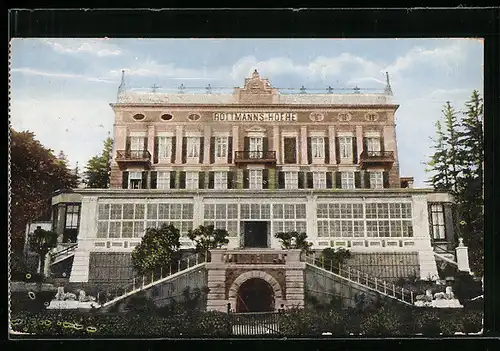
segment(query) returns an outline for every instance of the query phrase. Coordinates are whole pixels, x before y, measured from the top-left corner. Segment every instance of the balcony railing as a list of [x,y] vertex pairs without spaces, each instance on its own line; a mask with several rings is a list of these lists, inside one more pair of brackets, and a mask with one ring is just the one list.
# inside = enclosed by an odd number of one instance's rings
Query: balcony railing
[[117,153],[117,161],[150,161],[151,157],[151,154],[146,150],[118,150]]
[[374,164],[389,163],[393,163],[395,160],[394,152],[392,151],[369,151],[365,150],[361,153],[360,157],[360,161],[361,165]]
[[254,162],[256,163],[267,162],[271,162],[276,163],[276,151],[235,151],[235,162],[241,162],[250,163]]

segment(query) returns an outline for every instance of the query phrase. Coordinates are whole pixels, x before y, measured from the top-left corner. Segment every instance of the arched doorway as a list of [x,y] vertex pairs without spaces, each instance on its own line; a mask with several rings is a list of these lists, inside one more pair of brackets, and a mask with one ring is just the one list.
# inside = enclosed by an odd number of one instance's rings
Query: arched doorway
[[274,291],[271,285],[263,279],[259,278],[251,278],[242,283],[238,291],[236,302],[236,312],[263,312],[274,311],[275,306],[274,295]]

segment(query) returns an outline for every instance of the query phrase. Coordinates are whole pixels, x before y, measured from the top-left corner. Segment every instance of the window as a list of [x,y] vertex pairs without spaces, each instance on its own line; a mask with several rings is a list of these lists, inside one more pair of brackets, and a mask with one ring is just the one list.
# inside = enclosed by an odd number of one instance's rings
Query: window
[[370,181],[370,188],[373,189],[378,189],[383,188],[383,172],[371,172],[369,173]]
[[260,158],[264,155],[262,155],[263,147],[263,138],[261,137],[250,137],[249,140],[249,149],[250,153],[249,154],[250,158]]
[[214,188],[217,189],[221,190],[223,189],[227,189],[227,172],[221,171],[223,172],[215,172],[214,175]]
[[298,172],[286,172],[284,173],[285,177],[285,189],[298,189]]
[[273,204],[273,232],[276,233],[283,232],[296,231],[300,233],[306,232],[306,204]]
[[341,172],[341,185],[342,189],[354,189],[355,187],[354,172]]
[[160,161],[167,160],[168,160],[169,163],[171,159],[172,145],[172,137],[159,137],[159,141],[158,146],[159,150],[158,151],[158,157]]
[[326,172],[313,172],[313,188],[316,189],[326,189]]
[[238,236],[239,232],[238,227],[238,204],[204,204],[204,226],[213,225],[217,229],[223,229],[227,230],[229,236],[232,237]]
[[431,234],[433,239],[438,240],[445,240],[445,233],[444,210],[444,206],[441,204],[431,204],[430,208],[431,216],[431,224],[432,232]]
[[220,158],[225,158],[227,157],[228,149],[228,138],[226,137],[216,137],[215,142],[215,157]]
[[198,181],[199,175],[199,173],[197,172],[186,172],[186,189],[198,189],[199,183],[199,179]]
[[139,121],[144,119],[145,117],[145,115],[143,114],[135,114],[133,117],[133,119]]
[[352,137],[339,137],[340,155],[340,157],[345,159],[347,158],[349,159],[353,157],[353,153],[352,155],[353,150]]
[[80,205],[66,205],[66,212],[65,225],[63,235],[63,242],[76,242],[77,238],[79,223]]
[[187,140],[187,157],[190,158],[198,158],[200,155],[200,138],[198,137],[188,137]]
[[324,158],[325,156],[324,151],[325,153],[325,139],[322,137],[312,137],[311,140],[312,157],[315,158]]
[[131,189],[141,189],[142,187],[142,172],[129,172],[129,184],[128,188]]
[[159,171],[157,174],[157,189],[169,189],[170,187],[170,172],[166,171]]
[[161,119],[165,121],[171,120],[174,117],[170,114],[163,114],[162,116],[161,114]]
[[130,143],[131,151],[143,151],[144,147],[144,137],[131,137],[130,139]]
[[367,147],[367,151],[370,152],[379,152],[381,147],[380,139],[378,138],[372,137],[368,137],[370,138],[366,138]]
[[249,188],[252,189],[262,189],[262,181],[263,183],[262,176],[262,170],[250,170],[249,173]]

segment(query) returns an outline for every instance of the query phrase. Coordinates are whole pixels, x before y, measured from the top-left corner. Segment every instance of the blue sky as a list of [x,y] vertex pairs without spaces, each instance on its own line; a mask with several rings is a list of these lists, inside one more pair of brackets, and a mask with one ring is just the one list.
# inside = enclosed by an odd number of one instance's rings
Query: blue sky
[[415,186],[423,187],[428,176],[424,171],[424,163],[432,151],[430,137],[434,136],[434,123],[440,117],[443,104],[448,100],[460,111],[474,88],[483,93],[483,44],[481,40],[471,39],[218,39],[45,39],[14,39],[11,43],[11,125],[17,130],[31,130],[43,144],[57,152],[62,149],[67,155],[73,167],[77,161],[82,169],[87,160],[102,150],[103,140],[112,132],[114,115],[108,103],[115,102],[122,69],[126,70],[127,86],[131,88],[150,88],[154,83],[166,91],[176,91],[178,86],[203,87],[209,84],[215,87],[240,87],[255,68],[277,88],[301,88],[353,87],[383,89],[385,82],[384,72],[389,71],[395,102],[401,105],[396,113],[397,135],[401,176],[415,176]]

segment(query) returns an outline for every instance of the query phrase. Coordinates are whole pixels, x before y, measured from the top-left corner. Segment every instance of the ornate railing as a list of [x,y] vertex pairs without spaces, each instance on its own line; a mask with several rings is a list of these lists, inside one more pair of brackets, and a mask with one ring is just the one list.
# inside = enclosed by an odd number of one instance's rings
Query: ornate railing
[[53,253],[50,253],[51,262],[52,264],[56,262],[57,261],[61,261],[62,258],[64,258],[68,257],[73,254],[76,249],[78,245],[79,244],[72,244],[61,250]]
[[257,162],[261,161],[272,162],[276,162],[276,151],[235,151],[235,162]]
[[393,161],[394,159],[394,152],[392,151],[371,151],[363,150],[360,156],[361,161],[362,160],[384,160]]
[[117,157],[116,159],[121,161],[132,160],[145,160],[149,161],[151,158],[151,154],[146,150],[117,150]]
[[242,252],[236,252],[232,253],[226,253],[223,258],[223,263],[234,264],[286,264],[286,254],[282,253],[264,253]]
[[352,283],[356,283],[373,291],[375,291],[387,297],[391,298],[408,305],[414,305],[415,297],[413,292],[404,288],[396,286],[396,285],[374,277],[355,269],[341,265],[334,265],[332,261],[326,261],[323,257],[317,258],[310,256],[306,256],[305,259],[306,263],[324,270]]

